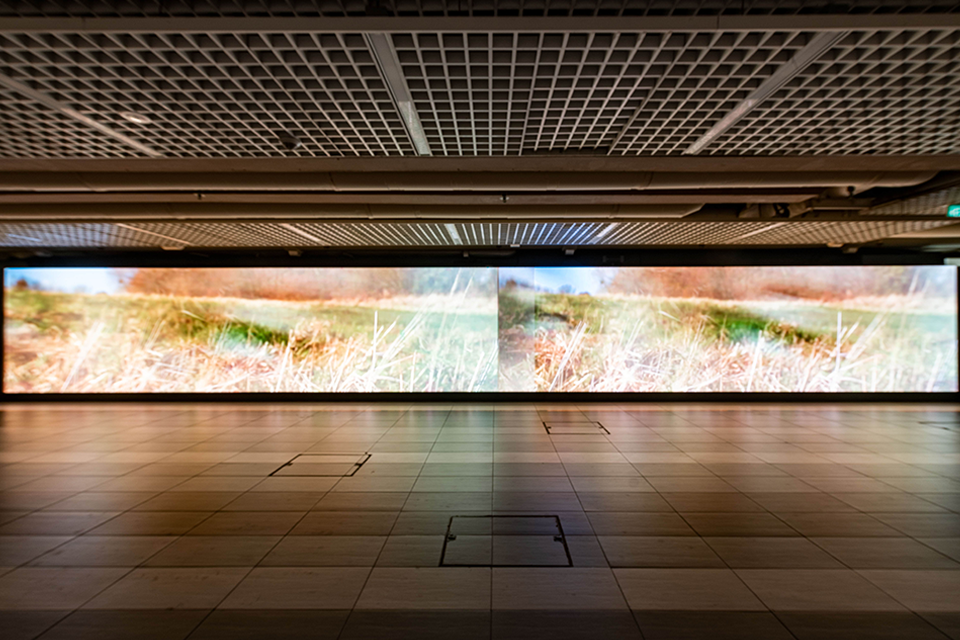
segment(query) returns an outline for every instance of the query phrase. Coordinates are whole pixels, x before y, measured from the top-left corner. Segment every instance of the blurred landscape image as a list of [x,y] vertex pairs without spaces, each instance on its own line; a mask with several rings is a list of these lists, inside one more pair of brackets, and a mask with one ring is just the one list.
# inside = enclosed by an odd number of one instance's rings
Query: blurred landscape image
[[938,266],[858,266],[854,267],[731,267],[317,268],[144,268],[9,268],[4,270],[4,392],[9,393],[527,391],[552,392],[823,392],[957,391],[957,268]]
[[485,268],[119,269],[97,268],[9,268],[4,270],[4,390],[8,393],[244,392],[497,391],[497,270]]
[[513,391],[794,392],[957,391],[957,333],[956,268],[940,266],[774,267],[538,268],[500,269],[500,389]]

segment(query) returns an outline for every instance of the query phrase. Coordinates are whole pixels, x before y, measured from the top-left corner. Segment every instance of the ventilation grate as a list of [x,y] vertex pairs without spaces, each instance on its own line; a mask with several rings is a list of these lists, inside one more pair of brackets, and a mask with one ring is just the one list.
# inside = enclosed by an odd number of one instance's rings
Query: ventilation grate
[[894,202],[883,204],[873,207],[866,212],[870,215],[910,215],[946,217],[949,206],[960,203],[960,186],[948,188]]
[[[401,119],[361,34],[276,33],[198,34],[33,33],[0,35],[0,71],[170,157],[279,156],[342,156],[413,155],[413,149],[404,131]],[[150,116],[150,125],[135,126],[118,115],[129,110]],[[277,135],[287,132],[294,134],[303,144],[297,151],[285,150]],[[99,148],[87,143],[75,155],[96,156]],[[2,104],[4,120],[16,113],[15,105]],[[29,155],[21,147],[12,147],[13,155]]]
[[904,233],[930,229],[953,223],[950,219],[932,220],[888,220],[826,221],[633,222],[627,223],[458,223],[454,224],[397,222],[331,223],[234,223],[176,222],[154,223],[0,223],[0,246],[12,248],[130,248],[191,247],[232,248],[397,247],[583,246],[818,245],[835,242],[865,243]]
[[960,108],[960,35],[957,31],[918,30],[893,32],[855,32],[827,52],[708,147],[705,153],[720,155],[861,154],[866,155],[955,154],[960,152],[960,120],[956,116]]

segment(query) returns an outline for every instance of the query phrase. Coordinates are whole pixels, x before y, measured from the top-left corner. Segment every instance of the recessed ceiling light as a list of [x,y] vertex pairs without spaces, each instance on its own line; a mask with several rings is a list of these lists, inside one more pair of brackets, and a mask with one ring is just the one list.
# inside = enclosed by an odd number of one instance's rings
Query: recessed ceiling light
[[141,125],[151,124],[151,119],[148,115],[128,111],[119,113],[120,117],[132,123]]

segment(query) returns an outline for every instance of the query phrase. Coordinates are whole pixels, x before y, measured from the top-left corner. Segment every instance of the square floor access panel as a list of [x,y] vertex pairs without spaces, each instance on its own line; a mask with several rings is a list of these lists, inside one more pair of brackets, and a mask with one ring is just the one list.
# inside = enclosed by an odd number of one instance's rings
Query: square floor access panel
[[555,516],[491,515],[487,516],[451,516],[439,566],[446,567],[527,567],[572,566],[572,561],[559,518]]
[[359,469],[370,457],[369,453],[357,454],[333,454],[320,453],[316,454],[299,454],[269,475],[274,476],[329,477],[348,477],[354,475]]

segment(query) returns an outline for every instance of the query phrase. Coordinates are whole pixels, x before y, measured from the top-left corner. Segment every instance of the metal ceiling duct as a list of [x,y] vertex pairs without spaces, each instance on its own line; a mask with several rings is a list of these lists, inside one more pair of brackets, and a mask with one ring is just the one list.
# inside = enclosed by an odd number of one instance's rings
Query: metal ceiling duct
[[920,184],[934,178],[935,172],[860,172],[752,172],[748,173],[694,172],[425,172],[405,171],[401,172],[312,172],[290,173],[256,172],[233,173],[215,172],[206,173],[44,172],[0,172],[0,192],[43,192],[66,191],[88,192],[183,191],[358,191],[362,192],[405,191],[554,191],[696,189],[740,188],[853,187],[857,193],[873,187],[902,187]]
[[312,205],[308,204],[194,203],[136,203],[0,205],[0,218],[6,221],[156,220],[161,219],[188,220],[269,220],[273,219],[342,220],[387,220],[394,219],[417,220],[552,220],[672,219],[684,217],[701,209],[700,204],[649,205],[508,206],[458,206],[347,204]]

